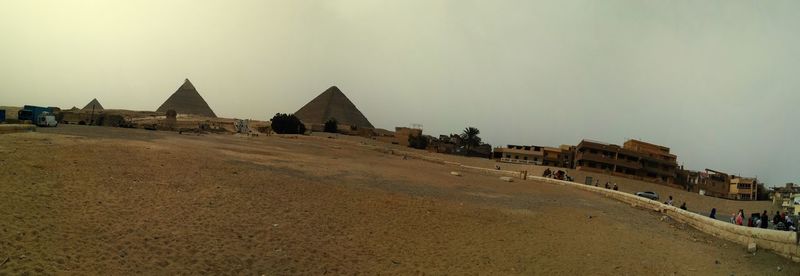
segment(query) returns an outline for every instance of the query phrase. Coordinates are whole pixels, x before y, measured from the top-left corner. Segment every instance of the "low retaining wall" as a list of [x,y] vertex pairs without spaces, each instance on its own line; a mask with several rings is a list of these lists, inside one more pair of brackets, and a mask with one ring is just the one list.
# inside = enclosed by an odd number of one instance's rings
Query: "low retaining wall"
[[800,246],[798,246],[797,233],[793,232],[740,226],[713,219],[656,201],[630,194],[609,189],[565,181],[533,176],[529,176],[528,179],[536,180],[555,184],[571,186],[583,190],[599,193],[611,198],[630,204],[635,207],[641,207],[663,213],[677,221],[685,223],[705,233],[746,246],[751,243],[755,243],[757,247],[770,250],[795,262],[800,262]]

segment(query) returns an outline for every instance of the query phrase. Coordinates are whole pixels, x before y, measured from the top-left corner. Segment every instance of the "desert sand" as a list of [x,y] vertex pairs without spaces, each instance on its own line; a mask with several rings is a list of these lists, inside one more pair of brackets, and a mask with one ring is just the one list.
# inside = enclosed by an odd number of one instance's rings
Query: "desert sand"
[[[712,237],[650,211],[635,208],[601,196],[567,187],[532,181],[501,182],[497,176],[462,170],[460,177],[449,175],[457,167],[393,155],[375,149],[381,145],[339,136],[280,136],[188,135],[144,130],[65,125],[36,132],[0,135],[0,269],[0,274],[145,275],[203,274],[278,275],[369,274],[614,275],[799,275],[800,265],[764,250],[749,255],[744,247]],[[724,200],[705,197],[712,206]]]

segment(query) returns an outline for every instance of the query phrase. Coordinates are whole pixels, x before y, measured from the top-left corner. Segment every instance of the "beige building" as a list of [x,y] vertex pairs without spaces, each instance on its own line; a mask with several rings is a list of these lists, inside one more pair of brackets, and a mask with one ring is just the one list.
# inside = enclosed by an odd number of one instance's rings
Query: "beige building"
[[788,183],[783,187],[774,187],[772,195],[773,205],[780,206],[782,211],[788,212],[796,215],[800,213],[800,208],[797,206],[800,205],[800,186],[797,186],[793,183]]
[[494,149],[494,155],[497,160],[501,162],[527,164],[542,165],[544,162],[544,147],[536,146],[507,145],[507,147],[499,147]]
[[409,138],[413,136],[418,136],[422,135],[422,129],[417,128],[401,127],[396,127],[394,134],[394,139],[393,144],[397,144],[405,146],[409,146]]
[[757,200],[757,180],[754,178],[748,178],[742,177],[732,176],[729,187],[729,198],[733,199],[742,200]]

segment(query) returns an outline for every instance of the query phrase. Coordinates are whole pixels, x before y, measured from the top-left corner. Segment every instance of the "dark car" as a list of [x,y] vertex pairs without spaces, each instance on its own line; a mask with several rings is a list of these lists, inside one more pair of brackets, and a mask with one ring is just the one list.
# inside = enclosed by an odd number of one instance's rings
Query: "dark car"
[[659,197],[657,193],[648,191],[644,191],[646,192],[637,192],[636,195],[638,196],[647,198],[653,200],[659,200]]

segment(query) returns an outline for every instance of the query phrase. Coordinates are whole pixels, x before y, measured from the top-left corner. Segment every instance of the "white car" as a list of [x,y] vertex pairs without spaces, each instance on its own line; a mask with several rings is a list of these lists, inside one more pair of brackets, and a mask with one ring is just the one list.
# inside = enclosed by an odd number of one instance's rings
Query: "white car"
[[644,191],[646,192],[637,192],[636,195],[638,196],[647,198],[653,200],[659,200],[659,197],[657,193],[648,191]]

